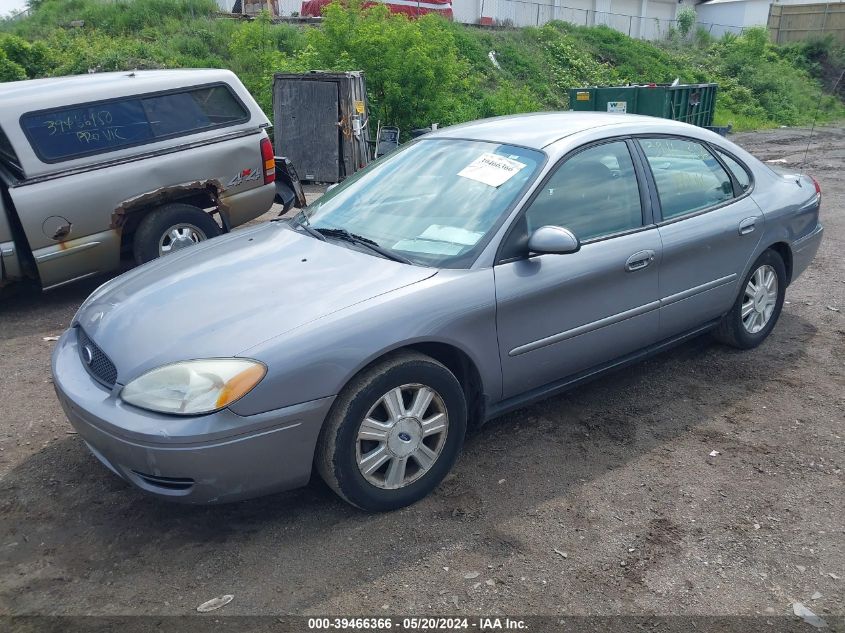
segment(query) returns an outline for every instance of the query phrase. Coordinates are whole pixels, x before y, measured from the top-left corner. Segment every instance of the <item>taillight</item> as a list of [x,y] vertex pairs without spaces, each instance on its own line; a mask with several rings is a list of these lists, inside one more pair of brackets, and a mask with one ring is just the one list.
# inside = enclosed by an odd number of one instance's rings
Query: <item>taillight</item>
[[275,160],[271,141],[266,137],[261,139],[260,147],[264,171],[264,185],[269,184],[274,182],[275,178]]
[[820,186],[818,182],[814,177],[810,176],[810,177],[814,184],[815,190],[818,196],[821,197],[821,190]]

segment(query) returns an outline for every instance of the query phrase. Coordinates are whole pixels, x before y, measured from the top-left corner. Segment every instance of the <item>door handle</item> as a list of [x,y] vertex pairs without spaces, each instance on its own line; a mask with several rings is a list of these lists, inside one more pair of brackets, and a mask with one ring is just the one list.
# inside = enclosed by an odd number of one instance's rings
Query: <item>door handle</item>
[[757,217],[750,217],[742,220],[739,224],[738,230],[740,235],[745,235],[750,233],[755,230],[756,226]]
[[645,268],[655,259],[655,250],[643,250],[632,255],[626,260],[625,267],[627,271],[631,272]]

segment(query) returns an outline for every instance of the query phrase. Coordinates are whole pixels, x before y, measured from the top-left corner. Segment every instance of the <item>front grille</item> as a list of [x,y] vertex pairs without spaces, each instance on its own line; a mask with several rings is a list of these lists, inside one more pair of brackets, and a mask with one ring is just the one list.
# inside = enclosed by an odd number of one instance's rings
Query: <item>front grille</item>
[[117,370],[115,366],[102,350],[89,338],[87,334],[81,327],[77,327],[78,335],[78,345],[81,360],[88,371],[97,381],[110,388],[114,386],[117,378]]

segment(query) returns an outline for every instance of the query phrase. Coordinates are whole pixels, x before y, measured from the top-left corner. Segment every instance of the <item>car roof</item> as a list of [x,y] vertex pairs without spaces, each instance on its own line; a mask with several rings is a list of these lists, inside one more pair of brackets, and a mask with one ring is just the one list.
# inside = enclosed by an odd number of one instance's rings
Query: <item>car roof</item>
[[623,130],[615,129],[614,133],[634,133],[641,131],[689,134],[693,130],[701,132],[701,128],[663,118],[616,113],[568,111],[566,112],[544,112],[496,117],[443,128],[426,135],[426,138],[457,138],[504,143],[538,149],[542,149],[563,138],[577,133],[603,127],[627,128]]

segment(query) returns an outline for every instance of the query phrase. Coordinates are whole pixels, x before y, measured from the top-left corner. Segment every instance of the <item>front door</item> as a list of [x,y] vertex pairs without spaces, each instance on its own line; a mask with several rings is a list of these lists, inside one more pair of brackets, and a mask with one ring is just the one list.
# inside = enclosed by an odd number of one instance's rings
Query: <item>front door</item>
[[567,159],[548,177],[509,237],[516,241],[543,225],[562,226],[572,231],[583,244],[578,252],[562,255],[546,254],[502,262],[494,267],[497,298],[497,326],[505,399],[560,380],[652,344],[658,338],[658,272],[662,247],[657,228],[644,220],[643,201],[628,144],[623,139],[587,147]]

